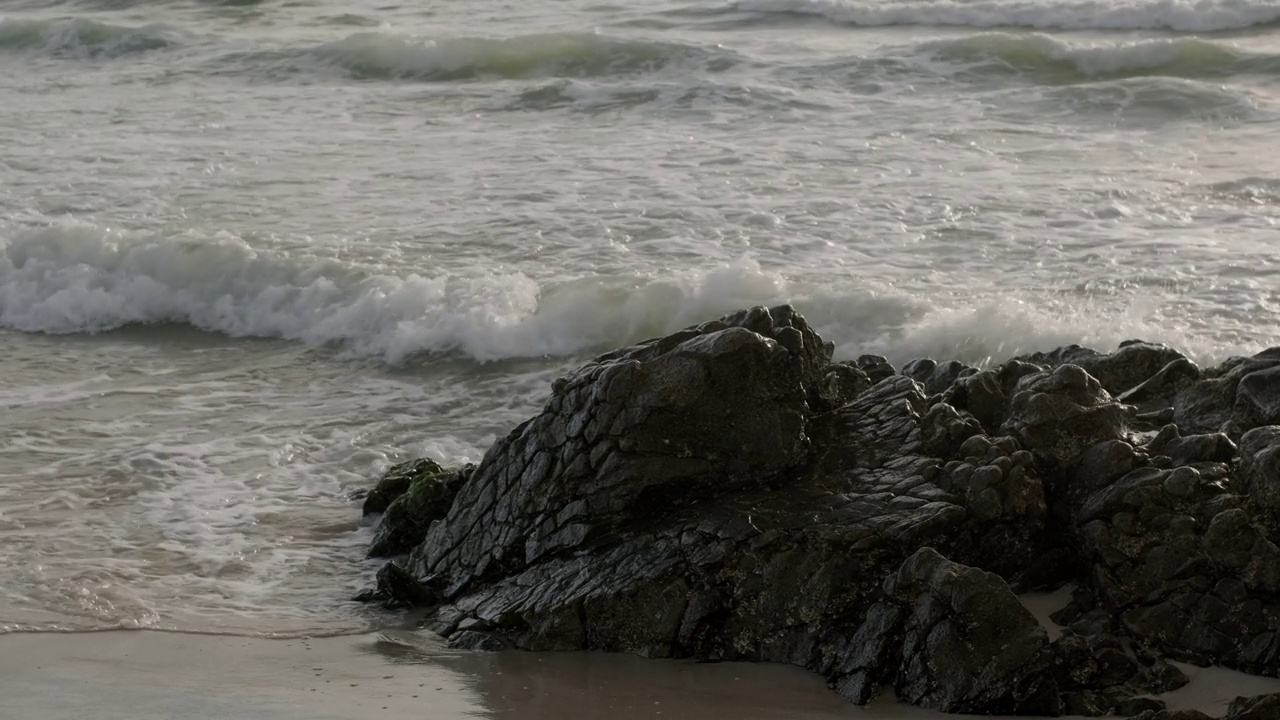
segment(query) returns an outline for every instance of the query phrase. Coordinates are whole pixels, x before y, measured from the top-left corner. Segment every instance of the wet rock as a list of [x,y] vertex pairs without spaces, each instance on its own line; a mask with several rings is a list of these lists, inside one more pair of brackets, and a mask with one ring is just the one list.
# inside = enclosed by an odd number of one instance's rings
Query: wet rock
[[1043,371],[1046,366],[1013,360],[993,368],[959,378],[942,396],[942,401],[970,414],[990,433],[996,433],[1008,416],[1010,399],[1017,384],[1023,377]]
[[463,630],[456,633],[449,638],[449,646],[456,649],[489,652],[495,652],[508,649],[508,645],[499,638],[489,634],[472,630]]
[[922,433],[925,451],[937,457],[952,457],[959,453],[961,445],[970,438],[984,433],[981,424],[973,418],[962,415],[953,407],[941,401],[929,408],[922,421]]
[[1236,456],[1237,448],[1228,436],[1222,433],[1211,433],[1183,436],[1176,425],[1169,424],[1163,427],[1159,433],[1147,444],[1146,449],[1152,454],[1169,456],[1174,465],[1186,465],[1203,462],[1228,462]]
[[376,485],[365,498],[361,513],[366,516],[385,512],[392,502],[408,491],[412,484],[418,479],[434,477],[446,471],[433,460],[422,458],[395,465],[388,469]]
[[1146,712],[1158,712],[1164,710],[1165,706],[1164,702],[1154,698],[1144,697],[1123,698],[1115,703],[1115,713],[1122,716],[1130,716]]
[[1244,434],[1240,444],[1240,461],[1236,477],[1238,489],[1249,497],[1273,530],[1280,529],[1280,426],[1273,425],[1256,428]]
[[[1062,348],[1046,353],[1038,353],[1020,358],[1028,362],[1055,367],[1069,364],[1079,367],[1098,380],[1101,386],[1111,395],[1118,395],[1141,385],[1159,374],[1172,363],[1188,360],[1181,353],[1164,345],[1133,340],[1124,342],[1115,352],[1105,354],[1075,345]],[[1176,375],[1180,371],[1170,371]]]
[[851,401],[874,384],[867,374],[857,366],[844,363],[833,363],[826,375],[824,396],[832,407],[837,407]]
[[[1106,714],[1134,715],[1145,710],[1162,708],[1163,704],[1142,706],[1146,696],[1166,692],[1185,685],[1189,680],[1177,668],[1155,657],[1144,657],[1139,653],[1131,654],[1119,639],[1095,624],[1085,622],[1083,618],[1053,643],[1057,666],[1057,679],[1067,705],[1066,712],[1091,716]],[[1087,627],[1085,635],[1077,631]]]
[[[959,458],[947,463],[937,471],[932,481],[954,496],[959,503],[968,510],[970,531],[962,536],[966,558],[1012,581],[1020,581],[1049,546],[1048,515],[1044,484],[1030,453],[1022,450],[1016,440],[1008,437],[994,439],[978,433],[967,438],[957,451]],[[933,409],[947,406],[940,404]]]
[[[791,307],[753,308],[599,357],[555,383],[542,410],[493,444],[477,468],[452,473],[429,463],[408,466],[369,495],[370,511],[384,510],[374,549],[379,554],[409,553],[403,564],[386,565],[369,600],[427,608],[424,624],[458,647],[625,651],[647,656],[790,663],[822,673],[839,694],[862,704],[890,686],[906,701],[952,712],[1039,714],[1164,713],[1145,698],[1186,682],[1170,658],[1280,676],[1280,550],[1275,543],[1280,429],[1259,424],[1271,411],[1270,367],[1280,367],[1278,350],[1204,371],[1165,346],[1129,342],[1110,355],[1074,346],[977,371],[954,362],[912,361],[898,375],[884,358],[865,356],[852,363],[832,362],[831,349]],[[1053,589],[1068,580],[1076,585],[1071,605],[1054,617],[1070,628],[1053,644],[1009,587]],[[1138,416],[1114,395],[1174,410]],[[1160,431],[1149,422],[1166,414],[1176,421]]]
[[1203,712],[1193,710],[1166,710],[1150,709],[1133,716],[1130,720],[1216,720]]
[[811,398],[819,395],[829,360],[822,342],[800,317],[786,307],[770,311],[760,307],[642,345],[607,354],[554,384],[552,397],[542,411],[495,445],[463,488],[444,522],[434,526],[412,560],[417,575],[449,575],[454,593],[477,580],[509,575],[538,560],[573,551],[638,519],[648,520],[655,510],[685,506],[725,491],[765,487],[782,472],[804,463],[809,449],[805,425]]
[[[451,507],[454,499],[471,472],[471,467],[450,471],[426,459],[393,467],[375,489],[380,501],[395,494],[375,529],[374,538],[368,553],[369,557],[385,557],[407,553],[424,540],[432,523],[444,517]],[[409,485],[401,489],[407,479]],[[371,505],[366,499],[365,509]],[[369,499],[376,496],[371,493]]]
[[399,565],[393,561],[385,564],[377,574],[377,583],[376,588],[362,592],[353,599],[360,602],[375,602],[388,609],[392,609],[438,605],[443,599],[438,590],[420,581]]
[[1013,436],[1049,468],[1067,468],[1088,448],[1101,442],[1123,439],[1127,429],[1125,412],[1097,382],[1078,366],[1067,364],[1054,369],[1024,376],[1013,389],[1008,417],[1001,426],[1001,433]]
[[1062,709],[1053,672],[1053,656],[1045,631],[998,576],[949,561],[932,549],[924,548],[916,552],[885,584],[885,594],[905,607],[900,664],[894,685],[899,697],[914,704],[946,712],[1058,715]]
[[884,356],[866,354],[859,356],[856,360],[856,366],[866,374],[873,385],[897,374],[894,368]]
[[937,395],[949,389],[958,379],[977,373],[977,369],[956,361],[949,361],[941,363],[926,358],[912,361],[903,366],[902,374],[912,378],[923,386],[927,395]]
[[1170,362],[1158,372],[1140,384],[1132,387],[1116,396],[1120,402],[1134,405],[1145,411],[1157,410],[1172,406],[1172,402],[1178,393],[1203,377],[1203,373],[1197,364],[1186,358],[1180,358]]
[[1071,513],[1077,512],[1087,499],[1145,463],[1145,457],[1137,452],[1131,444],[1123,440],[1106,440],[1089,446],[1077,456],[1069,470],[1065,473],[1067,480],[1056,485],[1053,490],[1058,496],[1058,508],[1068,514],[1062,520],[1069,521]]
[[1230,705],[1224,720],[1274,720],[1280,717],[1280,694],[1271,694],[1249,698],[1236,698]]
[[1174,421],[1183,432],[1197,433],[1208,432],[1223,432],[1234,439],[1257,427],[1280,424],[1280,348],[1272,348],[1249,358],[1234,358],[1206,374],[1206,378],[1190,385],[1178,393],[1174,400],[1175,412]]

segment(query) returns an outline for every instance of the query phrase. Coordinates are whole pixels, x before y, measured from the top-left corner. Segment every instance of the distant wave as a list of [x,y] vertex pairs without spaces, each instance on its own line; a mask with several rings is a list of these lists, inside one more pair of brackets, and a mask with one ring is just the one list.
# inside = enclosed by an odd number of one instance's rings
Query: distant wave
[[1052,82],[1122,78],[1142,76],[1166,76],[1192,79],[1221,77],[1245,73],[1280,74],[1280,56],[1251,53],[1228,44],[1196,38],[1176,38],[1107,43],[1074,44],[1041,34],[985,33],[961,38],[936,41],[922,45],[917,49],[943,61],[973,64],[976,69],[993,73],[1025,73]]
[[0,52],[36,52],[90,59],[107,59],[166,48],[177,44],[177,36],[171,29],[158,25],[139,27],[118,26],[84,19],[40,20],[9,20],[0,21]]
[[175,322],[236,337],[284,338],[314,345],[335,345],[355,354],[397,363],[422,353],[456,353],[481,361],[528,357],[577,355],[652,338],[748,305],[794,302],[836,347],[839,358],[876,351],[898,362],[921,356],[956,358],[976,363],[1076,341],[1110,348],[1125,338],[1146,336],[1173,343],[1202,358],[1213,358],[1219,351],[1165,320],[1149,317],[1142,301],[1126,303],[1128,316],[1084,306],[1037,306],[1031,299],[974,301],[935,300],[855,276],[838,285],[800,285],[746,257],[730,263],[657,275],[592,276],[542,283],[521,273],[472,270],[428,276],[254,249],[235,236],[177,238],[129,237],[88,225],[66,224],[27,231],[0,241],[0,328],[50,334],[95,333],[132,325]]
[[1241,29],[1280,22],[1280,5],[1273,0],[1069,0],[1045,2],[1041,0],[857,0],[741,0],[732,7],[746,12],[803,14],[824,17],[834,22],[865,26],[921,25],[932,26],[960,26],[985,28],[1016,27],[1051,29],[1094,29],[1119,30],[1160,29],[1189,32],[1209,32]]
[[505,39],[457,38],[425,41],[379,32],[360,33],[302,52],[300,57],[339,67],[359,78],[434,81],[462,80],[481,77],[518,78],[551,76],[562,77],[586,77],[655,71],[676,63],[705,64],[714,69],[725,69],[736,61],[727,51],[709,50],[679,43],[620,39],[588,33],[553,33],[519,36]]

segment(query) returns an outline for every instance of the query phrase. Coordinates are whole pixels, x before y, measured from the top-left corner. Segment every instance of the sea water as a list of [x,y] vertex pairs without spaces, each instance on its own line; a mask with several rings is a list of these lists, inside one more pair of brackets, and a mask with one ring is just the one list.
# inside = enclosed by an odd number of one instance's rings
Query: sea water
[[449,464],[477,460],[491,441],[537,409],[552,379],[596,353],[755,304],[792,302],[846,358],[877,352],[898,363],[921,356],[983,364],[1072,342],[1107,349],[1134,337],[1173,344],[1204,365],[1280,343],[1280,3],[1273,0],[532,0],[528,1],[8,0],[0,15],[0,631],[149,628],[262,635],[308,635],[369,630],[387,619],[348,601],[377,568],[362,557],[371,533],[352,498],[391,463],[427,454]]

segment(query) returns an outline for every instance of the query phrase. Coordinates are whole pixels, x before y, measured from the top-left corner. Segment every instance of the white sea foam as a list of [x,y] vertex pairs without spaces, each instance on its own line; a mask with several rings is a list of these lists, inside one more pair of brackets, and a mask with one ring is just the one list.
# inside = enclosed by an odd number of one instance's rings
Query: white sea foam
[[595,278],[542,285],[520,272],[473,271],[432,276],[398,275],[312,258],[296,259],[283,252],[255,250],[238,237],[142,238],[108,232],[91,225],[58,225],[24,233],[0,245],[0,327],[53,334],[99,332],[139,323],[178,322],[234,336],[279,337],[319,345],[336,343],[359,355],[380,356],[394,363],[419,352],[458,352],[480,360],[566,354],[659,334],[765,299],[780,299],[784,286],[779,275],[763,272],[753,263],[703,271],[687,271],[656,282],[643,278]]
[[871,0],[741,0],[735,7],[746,11],[808,14],[821,16],[837,22],[868,26],[920,25],[933,26],[1012,27],[1075,29],[1163,29],[1191,32],[1207,32],[1246,28],[1280,22],[1280,6],[1271,0],[1068,0],[1048,3],[1037,0],[916,0],[905,2]]
[[234,236],[167,238],[126,236],[87,225],[57,225],[21,234],[0,244],[0,327],[51,334],[99,332],[133,324],[176,322],[233,336],[292,339],[313,345],[336,344],[355,354],[399,362],[418,353],[458,353],[477,360],[576,355],[660,335],[745,306],[792,302],[848,357],[864,351],[885,354],[898,361],[925,355],[983,362],[1072,342],[1108,347],[1141,335],[1180,345],[1201,358],[1214,359],[1223,350],[1157,316],[1158,297],[1126,301],[1120,310],[1088,300],[1076,304],[978,296],[959,305],[856,277],[840,283],[794,280],[745,256],[733,262],[660,275],[594,276],[542,282],[517,271],[502,272],[474,269],[427,276],[256,249]]

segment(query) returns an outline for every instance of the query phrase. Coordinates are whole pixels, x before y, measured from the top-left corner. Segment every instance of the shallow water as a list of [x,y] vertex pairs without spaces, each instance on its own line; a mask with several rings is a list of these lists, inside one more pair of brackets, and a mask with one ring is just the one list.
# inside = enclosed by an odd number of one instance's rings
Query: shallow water
[[1280,188],[1273,152],[1280,109],[1280,7],[1269,0],[979,0],[745,0],[738,2],[335,3],[23,0],[0,10],[0,358],[0,566],[0,629],[160,628],[265,635],[352,632],[386,621],[345,601],[372,573],[352,496],[391,462],[427,453],[449,463],[476,460],[493,438],[535,410],[553,377],[599,350],[672,330],[746,305],[792,301],[846,357],[876,351],[898,362],[925,355],[982,363],[1074,341],[1107,348],[1133,336],[1170,342],[1206,363],[1280,343],[1276,237]]

